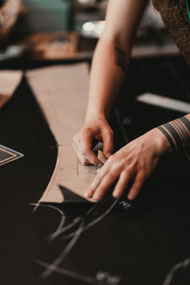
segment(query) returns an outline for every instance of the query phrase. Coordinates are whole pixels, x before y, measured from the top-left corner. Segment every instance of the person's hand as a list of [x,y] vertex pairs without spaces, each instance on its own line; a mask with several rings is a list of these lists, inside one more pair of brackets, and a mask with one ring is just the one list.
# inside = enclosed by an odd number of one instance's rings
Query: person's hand
[[102,166],[102,163],[100,162],[95,154],[92,149],[92,145],[94,140],[102,141],[103,143],[103,152],[106,158],[107,158],[112,154],[113,150],[113,132],[106,119],[102,117],[98,117],[98,118],[88,120],[83,128],[74,136],[73,141],[73,145],[75,150],[82,165],[87,165],[92,164],[100,166]]
[[101,169],[98,170],[95,178],[88,190],[85,196],[88,198],[92,198],[98,201],[102,198],[112,185],[117,181],[116,185],[113,191],[113,197],[117,198],[121,196],[129,183],[129,182],[133,182],[130,191],[129,189],[128,199],[133,200],[137,197],[142,186],[144,182],[150,175],[153,171],[157,164],[161,155],[165,153],[170,151],[171,147],[169,143],[163,134],[157,129],[153,129],[140,137],[131,142],[125,146],[109,158]]

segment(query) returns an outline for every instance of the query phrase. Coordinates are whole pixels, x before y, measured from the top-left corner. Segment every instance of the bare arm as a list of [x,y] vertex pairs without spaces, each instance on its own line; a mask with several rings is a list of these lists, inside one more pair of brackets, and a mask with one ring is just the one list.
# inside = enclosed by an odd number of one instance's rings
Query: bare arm
[[161,156],[169,152],[181,150],[188,152],[190,149],[190,114],[184,117],[153,129],[126,145],[114,154],[110,156],[113,150],[113,134],[107,122],[107,118],[112,104],[118,93],[122,83],[128,66],[133,39],[147,1],[145,0],[110,0],[107,12],[106,23],[106,28],[98,44],[94,55],[90,80],[90,86],[89,99],[85,127],[75,136],[74,143],[78,155],[82,163],[85,165],[89,163],[99,164],[98,160],[92,150],[92,140],[95,138],[103,141],[104,149],[104,154],[108,159],[103,167],[99,169],[93,182],[86,193],[86,197],[100,200],[114,183],[117,182],[113,192],[113,197],[120,197],[123,193],[130,181],[134,183],[129,190],[128,198],[132,200],[136,198],[145,180],[149,177],[156,166]]
[[105,156],[108,157],[113,151],[113,133],[107,121],[111,105],[117,96],[121,87],[128,66],[132,44],[138,26],[147,2],[147,0],[110,0],[108,5],[106,17],[106,26],[103,34],[97,45],[93,59],[90,80],[89,98],[86,116],[86,121],[84,126],[74,138],[74,147],[80,160],[83,165],[91,164],[99,164],[99,162],[92,150],[92,142],[94,138],[103,142],[103,151]]
[[99,115],[102,116],[107,117],[109,113],[110,107],[116,96],[117,96],[124,78],[129,62],[131,49],[134,37],[145,7],[147,0],[110,0],[108,5],[105,30],[98,44],[94,54],[90,78],[90,83],[89,100],[86,119]]

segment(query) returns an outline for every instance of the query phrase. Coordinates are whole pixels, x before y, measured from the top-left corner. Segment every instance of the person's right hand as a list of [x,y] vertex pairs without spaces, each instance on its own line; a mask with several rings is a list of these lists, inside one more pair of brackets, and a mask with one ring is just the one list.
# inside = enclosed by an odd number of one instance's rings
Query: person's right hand
[[83,166],[84,165],[88,165],[92,164],[100,166],[102,165],[95,154],[92,149],[93,141],[95,140],[102,141],[103,143],[103,152],[105,157],[108,158],[113,152],[113,132],[106,119],[101,117],[96,118],[88,120],[82,129],[74,136],[73,141],[73,145],[79,159]]

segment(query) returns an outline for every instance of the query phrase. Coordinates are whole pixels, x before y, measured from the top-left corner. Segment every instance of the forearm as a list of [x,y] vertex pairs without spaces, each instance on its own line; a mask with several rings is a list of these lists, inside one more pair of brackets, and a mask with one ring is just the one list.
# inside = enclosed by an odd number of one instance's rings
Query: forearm
[[121,87],[124,78],[128,63],[129,56],[129,52],[123,51],[118,47],[111,41],[105,39],[101,39],[98,44],[93,58],[91,73],[90,78],[90,85],[88,106],[86,118],[88,120],[89,117],[98,116],[108,117],[111,106],[113,102],[117,96]]
[[90,78],[90,85],[88,106],[86,120],[98,116],[107,118],[112,104],[119,92],[129,63],[130,53],[134,38],[145,8],[147,0],[110,0],[108,3],[108,7],[106,15],[106,26],[101,39],[100,39],[94,54]]

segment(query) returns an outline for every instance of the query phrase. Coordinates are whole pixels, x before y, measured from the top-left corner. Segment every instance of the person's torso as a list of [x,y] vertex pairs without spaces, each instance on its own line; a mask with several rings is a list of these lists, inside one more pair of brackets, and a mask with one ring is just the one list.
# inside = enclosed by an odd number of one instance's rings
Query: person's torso
[[175,3],[167,5],[167,7],[160,8],[160,12],[163,20],[168,30],[176,42],[179,48],[181,53],[184,57],[188,64],[190,65],[190,21],[188,17],[188,14],[186,0],[180,0]]

